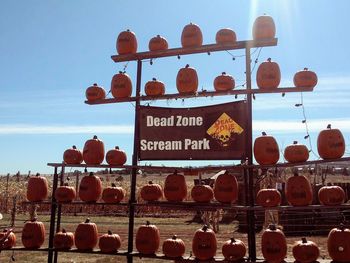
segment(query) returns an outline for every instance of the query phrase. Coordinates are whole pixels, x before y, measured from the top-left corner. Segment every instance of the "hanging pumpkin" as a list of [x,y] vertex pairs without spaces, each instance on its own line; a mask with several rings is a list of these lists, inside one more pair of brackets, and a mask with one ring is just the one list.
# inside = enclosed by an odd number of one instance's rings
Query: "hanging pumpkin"
[[243,259],[246,253],[246,247],[244,243],[240,240],[233,238],[231,238],[231,239],[225,242],[222,247],[222,253],[226,261],[240,262]]
[[235,81],[233,77],[230,75],[226,74],[226,72],[222,72],[222,75],[218,76],[214,79],[214,89],[217,91],[226,91],[234,89],[235,85]]
[[144,185],[141,189],[140,194],[142,199],[146,201],[157,201],[163,197],[163,192],[162,188],[159,184],[155,184],[151,181],[149,181],[147,185]]
[[281,196],[280,192],[276,189],[273,189],[269,188],[267,189],[260,189],[257,194],[256,201],[257,204],[263,207],[275,207],[280,205],[281,203]]
[[105,99],[106,95],[106,93],[104,88],[99,86],[95,83],[93,85],[87,88],[85,94],[88,101],[93,102],[91,101],[101,100]]
[[198,25],[191,23],[187,25],[183,28],[183,29],[181,37],[181,41],[182,47],[187,48],[194,47],[198,47],[202,45],[203,39],[202,33],[200,28]]
[[257,85],[260,89],[270,90],[277,89],[280,83],[281,79],[281,74],[279,66],[276,62],[271,61],[271,58],[267,58],[269,59],[265,62],[261,63],[258,68],[256,77]]
[[37,218],[33,218],[32,220],[26,222],[22,230],[22,235],[21,237],[23,246],[27,249],[36,249],[40,248],[43,244],[45,240],[45,227],[43,223],[38,221],[37,222]]
[[327,247],[329,255],[334,261],[335,262],[347,263],[350,262],[350,229],[341,224],[339,228],[334,228],[329,232],[327,242]]
[[236,43],[236,34],[232,29],[228,28],[222,28],[224,29],[220,29],[216,34],[216,42],[217,44],[226,45],[231,45],[235,43]]
[[279,263],[283,261],[287,253],[287,246],[286,239],[284,234],[281,230],[277,229],[275,225],[271,224],[263,233],[261,239],[261,248],[264,259],[268,262],[275,263]]
[[126,31],[122,31],[118,36],[116,45],[117,51],[119,55],[129,54],[136,53],[137,49],[137,41],[135,33],[127,29]]
[[312,71],[309,71],[308,68],[304,68],[304,70],[297,72],[294,76],[293,80],[296,87],[314,87],[317,85],[318,79],[316,73]]
[[148,81],[145,86],[145,94],[148,96],[161,96],[165,94],[165,86],[163,82],[159,81],[155,78],[152,78],[152,81]]
[[74,233],[72,232],[66,232],[65,228],[64,230],[63,228],[61,232],[57,232],[54,236],[53,243],[54,248],[60,250],[67,250],[71,249],[74,245]]
[[135,241],[136,245],[136,249],[142,254],[153,254],[158,250],[160,243],[160,234],[158,229],[155,225],[151,225],[149,221],[147,221],[146,225],[143,225],[138,228],[136,235],[136,239]]
[[187,64],[185,68],[181,68],[178,72],[176,80],[176,84],[178,91],[180,94],[185,93],[196,93],[198,88],[198,78],[196,70]]
[[293,206],[306,206],[311,204],[313,200],[313,191],[311,185],[309,181],[305,176],[296,174],[295,172],[295,176],[289,177],[286,183],[286,185],[285,192],[288,203]]
[[294,163],[305,162],[308,160],[309,156],[309,152],[308,148],[304,145],[300,144],[299,145],[297,141],[294,141],[292,145],[287,146],[284,151],[284,156],[287,161],[291,163]]
[[320,188],[318,192],[318,196],[319,202],[323,205],[340,205],[344,203],[345,201],[345,193],[342,187],[329,185],[330,186],[324,186]]
[[208,185],[194,185],[191,191],[191,195],[192,199],[196,202],[203,203],[209,203],[214,197],[214,192],[212,188]]
[[4,229],[3,232],[0,232],[0,241],[1,239],[0,246],[0,250],[5,249],[9,249],[13,248],[16,244],[16,236],[12,230],[13,229]]
[[149,49],[150,51],[154,51],[167,50],[168,48],[168,44],[167,40],[163,37],[159,35],[155,36],[157,37],[150,38],[152,39],[149,42]]
[[28,181],[27,191],[26,196],[27,196],[27,200],[31,202],[40,202],[46,199],[48,195],[48,183],[46,178],[39,175],[41,174],[37,173],[36,176],[31,176]]
[[114,234],[109,230],[108,229],[108,233],[103,235],[99,238],[99,247],[102,253],[110,253],[117,252],[121,245],[121,239],[119,235],[118,234]]
[[127,98],[131,96],[132,94],[132,82],[130,78],[125,72],[119,71],[119,73],[114,75],[111,82],[111,92],[114,98]]
[[96,202],[100,198],[102,191],[102,183],[99,177],[94,175],[92,172],[87,176],[84,176],[81,181],[79,186],[79,190],[78,194],[80,199],[85,202]]
[[272,17],[268,15],[264,14],[264,15],[257,17],[253,25],[253,40],[269,39],[274,38],[276,33],[276,30],[274,21]]
[[74,234],[75,238],[75,244],[78,250],[93,250],[93,248],[97,245],[98,239],[98,231],[97,227],[95,223],[91,223],[89,218],[87,218],[84,222],[80,223],[77,227]]
[[184,242],[175,235],[171,238],[167,239],[163,242],[162,249],[163,253],[166,257],[175,258],[181,257],[184,255],[185,251],[185,246]]
[[77,149],[75,145],[73,145],[71,149],[67,149],[64,153],[63,155],[63,159],[66,164],[81,164],[83,160],[83,155],[81,151]]
[[56,188],[55,193],[55,198],[58,203],[71,203],[76,197],[76,191],[74,187],[69,186],[69,185],[70,184],[66,183],[62,186],[60,186]]
[[167,200],[173,202],[180,202],[184,200],[187,196],[187,189],[186,180],[183,174],[178,174],[176,170],[173,174],[170,174],[166,177],[164,185],[164,195]]
[[301,241],[297,241],[293,246],[292,251],[294,257],[298,262],[303,263],[311,263],[316,261],[319,256],[320,252],[318,246],[313,241],[309,241],[305,238],[303,237]]
[[125,164],[127,160],[127,156],[125,152],[122,150],[120,150],[118,146],[115,146],[115,149],[109,150],[106,155],[106,161],[109,165],[113,165],[120,166]]
[[345,141],[342,132],[338,129],[333,129],[331,128],[331,124],[328,124],[327,129],[320,132],[317,139],[317,146],[318,152],[321,158],[326,159],[336,159],[340,158],[344,155],[345,151]]
[[215,181],[214,187],[213,192],[214,190],[214,196],[217,201],[223,203],[233,203],[237,201],[238,197],[238,183],[236,178],[234,175],[230,174],[226,171],[225,172],[218,175]]
[[83,158],[86,164],[91,165],[98,165],[102,163],[104,159],[105,150],[104,149],[104,145],[103,141],[99,140],[97,136],[95,135],[94,134],[93,139],[86,140],[83,150]]
[[106,203],[120,203],[123,199],[125,196],[125,190],[121,187],[117,187],[113,182],[110,187],[105,188],[102,193],[102,200]]
[[209,260],[213,258],[216,254],[217,246],[217,242],[215,232],[208,227],[209,226],[204,225],[202,228],[197,230],[194,235],[192,242],[192,252],[196,259],[203,260]]
[[280,156],[279,153],[279,148],[277,143],[274,137],[268,135],[264,132],[262,132],[262,136],[259,137],[255,139],[253,148],[254,150],[254,157],[257,162],[261,165],[269,165],[276,164],[278,161]]

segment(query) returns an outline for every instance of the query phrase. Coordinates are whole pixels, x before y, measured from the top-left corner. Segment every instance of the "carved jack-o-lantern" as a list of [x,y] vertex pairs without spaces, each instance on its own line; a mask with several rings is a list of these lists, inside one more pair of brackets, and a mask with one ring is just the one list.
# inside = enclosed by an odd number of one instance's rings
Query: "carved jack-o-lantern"
[[167,40],[163,37],[159,35],[155,36],[157,37],[150,38],[152,39],[149,42],[149,50],[151,51],[155,51],[164,50],[168,49],[168,44]]
[[132,92],[132,82],[130,78],[125,72],[119,71],[119,73],[114,75],[111,82],[111,92],[114,98],[126,98],[131,96]]
[[196,202],[204,203],[208,203],[213,199],[214,195],[213,189],[208,185],[196,185],[192,188],[191,193],[191,195],[192,199]]
[[234,44],[236,41],[236,34],[232,29],[228,28],[222,28],[224,29],[220,29],[216,34],[216,43],[218,44],[225,45],[230,44]]
[[264,132],[262,132],[262,136],[259,137],[255,139],[254,144],[254,156],[256,161],[261,165],[269,165],[277,163],[279,159],[279,148],[277,143],[274,137],[270,136],[269,136]]
[[222,75],[218,76],[214,79],[214,89],[217,91],[225,91],[234,89],[235,85],[235,83],[234,78],[230,75],[226,74],[226,72],[222,72]]
[[43,244],[45,240],[45,227],[43,223],[36,220],[38,219],[34,218],[30,221],[27,221],[24,226],[22,230],[22,235],[21,237],[23,246],[28,249],[36,249],[40,248]]
[[103,87],[98,86],[95,82],[93,85],[87,88],[85,94],[88,101],[94,101],[98,100],[105,99],[106,95],[106,93]]
[[181,37],[181,41],[182,47],[186,48],[191,47],[197,47],[202,45],[203,39],[202,33],[200,28],[198,25],[191,23],[187,25],[183,28],[183,29]]
[[95,223],[91,223],[89,218],[87,218],[84,222],[80,223],[77,227],[74,234],[75,238],[75,244],[78,250],[91,250],[97,245],[98,241],[98,231],[97,227]]
[[327,241],[327,246],[328,252],[331,258],[336,262],[340,262],[344,263],[346,262],[350,262],[350,229],[346,228],[342,225],[338,228],[333,228],[329,233]]
[[281,80],[281,74],[279,66],[276,62],[271,61],[271,58],[267,58],[269,59],[265,62],[264,62],[259,65],[256,77],[257,84],[260,89],[270,90],[278,88],[279,85]]
[[214,190],[214,196],[216,200],[222,203],[229,203],[233,202],[234,204],[238,198],[238,183],[236,178],[234,175],[230,174],[226,171],[226,172],[219,174],[216,179],[215,182],[213,192]]
[[163,82],[159,81],[155,78],[153,78],[152,81],[148,81],[145,85],[145,92],[147,96],[160,96],[165,94],[165,86]]
[[233,262],[242,260],[246,253],[246,247],[244,243],[240,240],[232,238],[231,239],[225,242],[222,247],[222,253],[225,259],[229,261],[233,261]]
[[253,39],[256,40],[274,38],[275,36],[276,30],[274,22],[271,16],[267,15],[264,15],[257,17],[254,23],[253,28]]
[[276,189],[260,189],[258,193],[257,192],[256,203],[259,205],[265,207],[275,207],[280,205],[281,203],[281,196],[280,192]]
[[303,263],[311,263],[316,261],[319,256],[319,249],[317,245],[312,241],[305,240],[307,239],[303,237],[301,241],[297,241],[293,246],[292,252],[294,257],[298,262]]
[[298,143],[297,141],[294,141],[292,145],[287,146],[284,151],[284,156],[287,161],[291,163],[293,163],[304,162],[308,160],[309,156],[309,152],[306,146]]
[[331,186],[323,186],[323,187],[319,189],[318,194],[319,202],[323,205],[339,205],[344,203],[345,199],[345,193],[343,189],[339,186],[335,186],[329,185]]
[[184,255],[185,251],[185,246],[184,242],[175,235],[171,238],[167,239],[163,242],[162,248],[163,252],[166,257],[174,258],[181,257]]
[[331,128],[331,124],[329,124],[326,130],[322,130],[319,134],[317,140],[317,146],[318,152],[321,158],[326,159],[335,159],[340,158],[344,155],[345,149],[345,141],[343,136],[340,130],[338,129],[333,129]]
[[306,206],[311,204],[313,199],[313,193],[311,185],[309,181],[305,176],[296,174],[295,172],[295,176],[289,177],[286,183],[286,185],[285,192],[288,203],[292,205],[293,206]]
[[81,151],[74,145],[73,145],[71,149],[67,149],[64,153],[63,155],[63,159],[66,164],[78,164],[82,163],[83,159],[83,155]]
[[312,71],[309,71],[308,68],[304,68],[304,70],[298,72],[294,75],[294,79],[293,79],[295,87],[313,87],[317,85],[318,78],[317,77],[316,73]]
[[269,225],[268,229],[265,230],[262,235],[261,240],[261,248],[263,256],[267,262],[275,263],[279,263],[282,262],[287,253],[287,246],[286,239],[284,234],[281,230],[277,229],[275,225]]
[[127,29],[126,31],[122,31],[118,36],[116,44],[116,46],[118,54],[122,55],[125,54],[136,53],[137,49],[137,41],[135,33]]
[[196,231],[192,241],[192,251],[195,257],[200,260],[208,260],[212,258],[216,255],[217,246],[217,242],[216,237],[214,231],[210,229],[206,225]]
[[184,175],[180,174],[179,175],[176,171],[172,174],[170,174],[166,177],[164,185],[164,195],[167,200],[170,201],[180,202],[184,200],[187,196],[187,188],[186,181]]
[[196,70],[192,68],[187,64],[185,68],[181,68],[178,73],[176,79],[176,85],[178,90],[180,94],[183,93],[194,93],[197,91],[198,87],[198,78]]
[[140,191],[140,195],[143,200],[148,201],[156,201],[163,197],[163,192],[162,187],[158,184],[156,184],[151,181],[149,181],[148,184],[143,186]]
[[139,227],[137,231],[135,240],[136,246],[136,248],[140,253],[145,254],[153,254],[158,250],[160,243],[160,234],[158,229],[155,225],[151,225],[149,221],[147,221],[146,225],[143,225]]

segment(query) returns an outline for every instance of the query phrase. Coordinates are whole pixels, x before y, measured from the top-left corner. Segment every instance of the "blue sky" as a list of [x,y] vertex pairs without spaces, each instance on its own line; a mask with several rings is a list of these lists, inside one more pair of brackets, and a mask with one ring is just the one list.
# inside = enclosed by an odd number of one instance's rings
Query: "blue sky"
[[[318,74],[319,83],[313,92],[303,94],[304,103],[314,151],[318,132],[329,123],[342,130],[347,144],[346,152],[349,157],[350,131],[349,104],[350,68],[350,53],[348,48],[350,19],[348,13],[350,2],[345,0],[333,1],[319,0],[301,1],[297,0],[235,1],[184,1],[100,1],[78,0],[72,1],[2,0],[0,11],[0,64],[2,97],[0,107],[0,174],[29,171],[49,173],[53,170],[46,166],[46,162],[61,162],[64,150],[75,144],[81,149],[86,140],[96,134],[105,142],[106,150],[118,145],[126,151],[130,164],[133,140],[134,105],[130,103],[91,106],[84,104],[86,88],[96,82],[109,90],[112,76],[124,67],[126,63],[114,63],[109,57],[116,53],[115,43],[119,32],[129,28],[136,33],[140,51],[147,51],[149,39],[158,34],[165,36],[171,48],[179,47],[182,28],[191,21],[201,26],[205,44],[214,43],[216,31],[229,26],[236,32],[238,40],[251,40],[251,30],[254,19],[265,12],[273,17],[277,28],[278,46],[262,48],[259,63],[270,57],[279,63],[282,74],[282,86],[291,86],[294,73],[306,66]],[[233,60],[227,52],[217,52],[210,55],[202,54],[183,56],[179,61],[176,57],[156,59],[152,66],[147,62],[143,63],[142,86],[154,76],[166,83],[166,93],[176,93],[175,80],[178,69],[189,63],[198,70],[200,88],[212,90],[213,79],[223,71],[233,75],[238,85],[244,82],[244,57]],[[272,95],[257,95],[253,105],[253,128],[255,137],[263,130],[276,137],[282,149],[294,140],[307,144],[301,108],[297,108],[293,105],[300,102],[300,94]],[[222,103],[233,99],[233,97],[215,97],[217,98],[190,99],[183,102],[174,101],[151,103],[155,105],[175,107]],[[129,62],[126,70],[136,84],[136,62]],[[243,49],[231,53],[236,56],[244,54]],[[255,86],[255,71],[251,77]],[[198,164],[184,161],[184,165]]]

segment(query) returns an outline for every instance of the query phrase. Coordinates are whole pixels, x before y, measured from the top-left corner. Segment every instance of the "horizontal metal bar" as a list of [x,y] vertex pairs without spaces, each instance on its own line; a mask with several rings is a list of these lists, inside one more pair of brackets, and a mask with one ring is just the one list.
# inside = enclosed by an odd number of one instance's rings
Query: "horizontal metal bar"
[[[115,206],[127,206],[130,204],[126,203],[113,203],[95,202],[88,202],[78,201],[75,201],[71,202],[66,202],[64,203],[56,202],[57,205],[98,205]],[[21,203],[27,205],[32,204],[51,204],[51,201],[32,202],[28,201],[24,201]]]
[[184,55],[222,51],[241,49],[250,48],[260,47],[275,46],[277,45],[278,39],[274,38],[272,39],[257,40],[237,41],[236,43],[232,44],[223,45],[219,44],[209,44],[191,48],[174,48],[165,50],[155,51],[151,51],[141,52],[133,54],[117,55],[112,55],[111,57],[114,62],[134,61],[139,60],[150,59],[164,57],[178,56]]

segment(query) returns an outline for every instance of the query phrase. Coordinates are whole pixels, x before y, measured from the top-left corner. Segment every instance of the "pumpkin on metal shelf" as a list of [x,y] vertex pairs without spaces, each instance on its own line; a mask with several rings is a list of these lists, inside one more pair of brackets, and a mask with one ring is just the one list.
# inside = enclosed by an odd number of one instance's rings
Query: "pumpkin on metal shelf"
[[138,229],[136,233],[135,243],[136,245],[136,249],[142,254],[155,254],[158,249],[159,249],[160,243],[160,234],[158,228],[154,225],[152,225],[148,220],[145,225],[141,225]]
[[125,196],[125,190],[121,187],[116,186],[116,184],[112,183],[111,186],[104,189],[103,188],[102,196],[102,200],[106,203],[120,203],[123,199]]
[[104,145],[103,141],[98,139],[98,138],[95,134],[92,139],[87,140],[84,145],[83,152],[83,159],[87,165],[98,165],[102,163],[104,159],[105,151]]
[[281,79],[281,74],[279,66],[276,62],[272,61],[271,58],[268,58],[267,61],[261,63],[258,68],[256,78],[257,85],[260,89],[267,90],[273,90],[277,89],[280,83]]
[[318,136],[317,141],[317,146],[318,152],[321,158],[326,160],[329,159],[336,159],[340,158],[344,155],[345,151],[345,141],[342,132],[338,129],[333,129],[331,128],[331,124],[328,124],[327,129],[321,131]]
[[167,200],[171,202],[180,202],[184,200],[187,196],[187,187],[186,180],[183,174],[179,174],[176,170],[174,173],[167,175],[167,176],[164,183],[164,195]]
[[128,74],[124,73],[126,72],[119,71],[119,73],[115,74],[112,79],[111,84],[111,92],[113,97],[118,99],[121,98],[126,98],[131,97],[132,93],[132,82]]
[[101,252],[106,253],[110,253],[117,252],[121,245],[121,239],[119,235],[117,234],[113,234],[112,231],[108,230],[108,233],[103,235],[99,238],[99,242],[98,244],[101,251]]
[[285,193],[288,203],[293,206],[306,206],[312,204],[313,198],[313,192],[312,187],[309,181],[304,175],[300,175],[297,173],[295,173],[294,176],[289,177],[287,180],[285,189]]
[[266,261],[270,263],[278,263],[283,262],[284,259],[287,254],[287,247],[286,238],[284,234],[281,230],[277,229],[276,225],[272,224],[270,224],[268,228],[264,231],[261,237],[261,248],[263,256]]
[[231,262],[237,262],[241,261],[244,257],[246,253],[246,245],[240,240],[233,238],[229,238],[231,239],[227,241],[223,244],[222,249],[222,253],[225,259]]
[[187,64],[184,68],[181,68],[178,72],[176,79],[176,84],[178,91],[180,94],[187,93],[196,93],[198,88],[198,78],[196,70]]
[[257,162],[261,165],[269,165],[276,164],[278,161],[280,156],[279,152],[279,148],[277,142],[273,136],[268,135],[264,132],[262,132],[262,136],[260,136],[255,139],[253,148],[254,150],[254,157]]
[[23,246],[28,249],[36,249],[40,248],[43,244],[45,240],[45,227],[43,223],[39,221],[37,221],[37,218],[32,218],[31,220],[26,222],[22,230],[22,235],[21,237]]
[[300,144],[299,145],[297,141],[294,141],[292,145],[289,145],[285,148],[284,153],[284,157],[288,162],[293,163],[306,162],[309,158],[309,152],[308,148],[304,145]]
[[168,48],[168,44],[167,39],[162,36],[158,35],[150,39],[149,44],[149,49],[150,51],[154,51],[167,50]]
[[149,181],[147,185],[145,185],[141,188],[140,195],[143,200],[148,201],[157,201],[163,197],[163,192],[162,187],[158,184],[156,184],[151,181]]
[[74,234],[75,238],[75,246],[76,246],[78,250],[93,250],[93,248],[97,245],[98,241],[98,229],[95,223],[92,223],[88,217],[84,222],[80,223],[77,227]]
[[117,40],[116,45],[117,52],[119,55],[130,54],[136,53],[138,45],[135,33],[127,29],[126,31],[122,31],[118,36]]
[[55,198],[58,203],[69,203],[73,201],[76,197],[76,191],[74,187],[70,186],[69,185],[67,181],[64,185],[57,187],[55,191]]
[[214,80],[214,89],[217,91],[226,91],[234,89],[235,85],[235,82],[234,78],[230,75],[226,74],[226,72],[222,72],[222,75],[217,76]]
[[100,198],[102,191],[102,183],[99,177],[94,175],[91,171],[88,175],[83,177],[80,183],[79,188],[78,194],[80,199],[85,202],[92,202],[90,203],[96,202]]
[[345,192],[342,187],[334,185],[328,185],[320,188],[318,192],[318,196],[319,202],[323,205],[330,205],[328,206],[336,205],[340,205],[344,203],[346,195]]
[[116,148],[109,150],[106,154],[106,162],[110,165],[115,165],[120,166],[125,164],[127,160],[127,156],[126,153],[117,146],[114,147]]
[[320,252],[318,247],[316,243],[312,241],[308,240],[304,237],[300,241],[296,241],[292,249],[293,256],[296,260],[297,262],[304,263],[312,263],[316,261],[319,256]]
[[93,101],[105,99],[106,95],[106,92],[104,88],[100,86],[99,87],[97,83],[94,83],[93,85],[87,88],[85,94],[86,98],[89,102],[93,102]]
[[39,175],[41,174],[38,173],[34,176],[30,176],[29,181],[28,179],[27,191],[26,196],[28,201],[33,202],[40,202],[46,199],[48,195],[48,183],[46,178]]
[[81,151],[74,145],[73,144],[72,148],[65,150],[64,154],[63,155],[63,159],[66,164],[81,164],[83,160],[83,156],[82,151]]
[[175,235],[172,236],[174,237],[165,240],[163,243],[162,248],[163,253],[166,257],[175,258],[181,257],[184,255],[185,251],[185,244],[182,239],[180,239]]
[[279,191],[277,189],[268,187],[267,189],[260,189],[257,194],[256,199],[256,203],[261,206],[264,207],[275,207],[280,205],[281,203],[281,195]]
[[217,246],[217,241],[216,237],[215,232],[206,225],[205,224],[202,228],[197,230],[194,235],[192,242],[192,252],[196,259],[203,260],[209,260],[213,258],[216,254]]
[[65,228],[64,230],[63,228],[62,231],[58,232],[54,235],[53,244],[54,248],[60,250],[68,250],[72,248],[74,246],[75,242],[74,233],[72,232],[66,232]]
[[307,68],[304,68],[304,70],[299,71],[296,73],[295,74],[293,80],[295,87],[315,87],[317,84],[318,80],[317,76],[315,72],[311,71]]
[[232,174],[231,174],[226,171],[222,171],[215,175],[217,175],[214,185],[213,192],[214,190],[214,196],[217,201],[223,203],[233,203],[237,201],[238,197],[238,183],[236,177]]
[[3,232],[0,232],[0,250],[3,249],[9,249],[13,248],[16,244],[16,236],[12,229],[4,229]]
[[334,228],[329,232],[327,242],[327,249],[330,257],[336,262],[346,263],[350,262],[350,229],[341,224],[339,227]]
[[217,44],[226,45],[231,45],[235,43],[236,43],[237,37],[236,39],[236,34],[232,29],[228,28],[222,28],[224,29],[220,29],[216,34],[216,42]]
[[191,196],[194,201],[200,203],[210,203],[214,197],[214,192],[211,186],[207,185],[199,184],[198,185],[194,185],[192,189],[191,190]]
[[160,96],[165,94],[165,87],[164,83],[160,81],[155,78],[152,78],[152,81],[148,81],[145,85],[145,94],[148,96]]
[[272,17],[268,15],[264,14],[264,15],[257,17],[253,25],[253,39],[256,40],[269,39],[274,38],[276,33],[276,29],[274,21]]
[[201,46],[203,42],[203,38],[201,30],[199,26],[193,23],[189,23],[191,24],[187,24],[183,29],[181,37],[181,41],[182,47],[187,48],[193,47],[197,47]]

